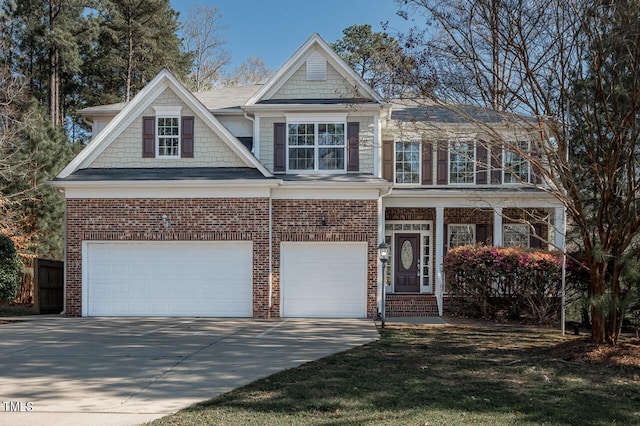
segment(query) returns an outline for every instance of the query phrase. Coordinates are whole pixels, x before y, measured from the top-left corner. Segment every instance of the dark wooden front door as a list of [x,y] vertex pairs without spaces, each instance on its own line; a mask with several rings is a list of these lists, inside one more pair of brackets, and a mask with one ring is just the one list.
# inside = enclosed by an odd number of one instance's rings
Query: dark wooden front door
[[420,240],[420,234],[395,234],[394,249],[395,284],[394,289],[395,292],[413,292],[418,293],[420,290],[420,271],[419,262],[420,248],[419,244]]

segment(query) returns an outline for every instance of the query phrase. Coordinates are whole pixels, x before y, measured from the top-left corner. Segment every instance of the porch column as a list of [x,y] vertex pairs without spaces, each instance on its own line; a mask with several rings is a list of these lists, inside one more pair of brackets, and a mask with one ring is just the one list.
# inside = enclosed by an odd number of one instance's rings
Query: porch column
[[502,222],[502,207],[494,207],[493,212],[494,212],[493,225],[493,246],[499,247],[503,245]]
[[435,288],[435,293],[437,297],[439,314],[441,317],[443,314],[443,310],[442,295],[444,291],[444,277],[443,268],[444,248],[444,244],[446,237],[444,234],[444,207],[436,207],[435,232],[435,240],[434,238],[435,250],[436,279]]
[[554,245],[557,250],[563,251],[565,246],[566,225],[565,218],[565,207],[556,207],[554,210]]
[[[377,290],[376,294],[378,313],[382,313],[382,287],[384,284],[384,278],[381,272],[381,265],[378,257],[377,248],[376,244],[376,253],[375,262],[377,271],[376,276],[378,277],[377,282]],[[378,244],[385,241],[385,209],[383,205],[383,199],[379,197],[378,206]]]

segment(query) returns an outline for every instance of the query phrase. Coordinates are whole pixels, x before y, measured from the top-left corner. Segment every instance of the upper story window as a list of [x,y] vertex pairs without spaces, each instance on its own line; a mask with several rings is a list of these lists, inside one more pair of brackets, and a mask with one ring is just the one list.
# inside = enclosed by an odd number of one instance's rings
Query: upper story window
[[456,247],[475,244],[475,226],[471,224],[448,224],[448,246],[450,250]]
[[179,157],[180,151],[180,121],[179,117],[157,117],[157,157]]
[[[529,152],[530,146],[528,141],[510,142],[505,149],[503,157],[503,182],[507,184],[512,183],[521,183],[530,181],[530,165],[524,155]],[[513,149],[509,149],[510,146]]]
[[146,116],[142,117],[142,158],[194,158],[194,133],[195,121],[194,116],[185,116],[181,115],[181,107],[177,106],[154,106],[155,116]]
[[475,169],[476,165],[475,152],[475,145],[473,141],[456,141],[449,144],[449,184],[471,184],[475,183]]
[[421,184],[421,173],[420,168],[421,160],[420,156],[421,146],[420,142],[395,142],[395,183],[402,184]]
[[346,143],[346,122],[306,122],[302,123],[287,123],[287,150],[288,158],[287,162],[289,171],[345,171]]

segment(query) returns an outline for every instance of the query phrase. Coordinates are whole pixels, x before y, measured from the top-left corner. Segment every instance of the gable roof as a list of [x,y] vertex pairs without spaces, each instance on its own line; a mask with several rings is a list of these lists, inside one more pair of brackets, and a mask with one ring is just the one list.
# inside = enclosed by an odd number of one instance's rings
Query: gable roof
[[259,170],[265,178],[273,176],[247,149],[240,141],[219,122],[199,100],[166,69],[164,69],[150,82],[129,102],[119,112],[95,138],[58,174],[57,179],[64,179],[76,171],[90,165],[115,139],[123,131],[135,120],[139,118],[142,113],[165,89],[169,88],[186,104],[191,108],[194,112],[213,132],[217,134],[220,138],[247,166]]
[[252,106],[266,100],[285,84],[298,69],[295,65],[303,60],[314,51],[319,51],[322,55],[334,68],[341,76],[361,92],[367,95],[373,101],[382,105],[386,105],[384,99],[372,88],[348,65],[342,59],[322,38],[318,33],[314,33],[267,81],[247,102],[245,106]]

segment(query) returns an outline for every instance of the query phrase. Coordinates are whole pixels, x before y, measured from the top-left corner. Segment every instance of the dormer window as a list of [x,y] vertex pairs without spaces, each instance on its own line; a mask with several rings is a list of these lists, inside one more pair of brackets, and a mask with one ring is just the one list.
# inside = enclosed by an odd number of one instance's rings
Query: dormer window
[[157,149],[158,157],[179,157],[180,147],[180,134],[179,117],[157,117]]
[[157,106],[153,108],[157,115],[148,117],[143,117],[142,121],[143,131],[143,143],[142,158],[193,158],[194,154],[194,116],[181,116],[181,107],[169,106]]

